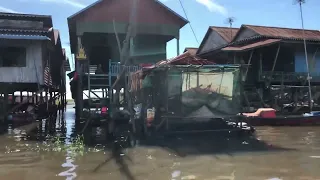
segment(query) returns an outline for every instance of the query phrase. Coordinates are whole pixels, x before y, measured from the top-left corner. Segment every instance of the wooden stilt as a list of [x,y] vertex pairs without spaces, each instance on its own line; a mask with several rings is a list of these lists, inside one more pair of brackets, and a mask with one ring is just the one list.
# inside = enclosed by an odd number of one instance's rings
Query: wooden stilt
[[20,103],[23,102],[23,94],[21,90],[20,93]]
[[43,103],[44,102],[43,95],[43,91],[41,91],[40,94],[40,102]]
[[4,121],[6,123],[8,119],[7,115],[6,112],[7,113],[9,108],[8,107],[8,92],[6,88],[4,92],[3,105],[3,111],[5,114]]
[[47,112],[48,110],[49,105],[48,96],[48,89],[46,89],[45,92],[45,101],[47,105]]
[[39,102],[39,96],[38,92],[36,92],[35,101],[36,99],[36,104],[40,103]]
[[30,103],[29,94],[28,90],[27,92],[27,97],[28,103]]
[[49,93],[50,99],[49,100],[52,106],[53,102],[53,98],[52,100],[53,94],[52,90],[50,90]]
[[35,103],[35,96],[34,98],[35,93],[33,92],[31,92],[32,100],[31,101],[34,105]]

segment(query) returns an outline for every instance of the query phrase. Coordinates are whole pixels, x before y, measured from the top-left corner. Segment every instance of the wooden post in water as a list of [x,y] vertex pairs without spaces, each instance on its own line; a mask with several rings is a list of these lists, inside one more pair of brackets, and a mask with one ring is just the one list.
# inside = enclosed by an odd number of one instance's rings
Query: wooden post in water
[[38,104],[39,100],[38,94],[39,96],[38,92],[34,92],[36,93],[35,101],[36,99],[36,104]]
[[53,96],[51,88],[49,91],[49,96],[50,96],[49,100],[51,103],[52,106],[52,98]]
[[4,122],[6,123],[8,119],[7,113],[8,111],[8,91],[6,88],[4,92],[3,105],[3,112],[5,113]]
[[29,95],[29,91],[27,91],[27,98],[29,104],[30,102]]
[[20,103],[23,102],[23,94],[21,90],[20,93]]
[[46,89],[45,92],[45,101],[47,105],[47,108],[46,108],[48,112],[49,103],[48,105],[49,102],[48,101],[48,89]]

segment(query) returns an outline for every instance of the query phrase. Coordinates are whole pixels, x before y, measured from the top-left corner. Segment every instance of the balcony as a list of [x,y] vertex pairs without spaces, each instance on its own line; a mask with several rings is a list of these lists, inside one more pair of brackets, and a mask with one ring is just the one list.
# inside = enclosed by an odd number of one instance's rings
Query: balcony
[[[277,72],[265,71],[261,71],[263,72],[259,72],[259,76],[258,78],[260,82],[262,81],[281,82],[287,83],[292,82],[303,82],[307,80],[307,73],[295,72]],[[311,82],[320,82],[320,72],[313,72],[315,73],[310,73],[311,78]]]

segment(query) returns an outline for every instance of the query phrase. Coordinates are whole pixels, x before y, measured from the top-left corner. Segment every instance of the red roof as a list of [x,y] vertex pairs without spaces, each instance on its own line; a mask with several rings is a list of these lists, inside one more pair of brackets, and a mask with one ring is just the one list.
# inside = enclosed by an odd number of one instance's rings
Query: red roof
[[192,65],[204,65],[215,64],[214,62],[199,58],[192,55],[188,52],[186,52],[182,54],[173,58],[169,59],[169,60],[164,62],[162,64],[160,60],[160,65],[166,64],[175,65],[187,65],[191,64]]
[[281,41],[280,39],[263,39],[265,40],[261,40],[261,41],[250,44],[244,44],[241,46],[229,46],[221,49],[224,51],[242,51],[249,50],[253,48],[264,46],[270,45]]
[[221,27],[211,26],[210,28],[218,33],[225,41],[230,42],[231,42],[234,37],[237,33],[239,29],[240,28],[233,28],[225,27]]
[[160,67],[164,65],[211,65],[215,64],[214,62],[199,58],[191,55],[190,53],[186,52],[184,53],[168,60],[162,60],[158,62],[154,65],[150,66],[146,66],[142,68],[142,71],[140,70],[134,73],[138,73],[144,71],[148,71],[155,68]]
[[[270,27],[258,26],[248,25],[244,25],[242,26],[252,30],[258,34],[262,36],[263,36],[286,39],[303,39],[303,33],[302,29],[295,29],[276,27]],[[320,41],[320,31],[318,30],[305,30],[305,39],[308,40],[313,40]]]
[[196,55],[198,48],[186,47],[184,51],[184,53],[187,52],[191,55],[193,56],[197,56]]

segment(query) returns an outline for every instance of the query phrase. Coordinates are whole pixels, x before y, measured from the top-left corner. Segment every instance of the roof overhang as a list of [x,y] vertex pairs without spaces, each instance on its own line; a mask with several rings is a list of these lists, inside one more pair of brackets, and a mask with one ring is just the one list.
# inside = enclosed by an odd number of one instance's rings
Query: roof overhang
[[221,49],[223,51],[231,51],[236,52],[245,51],[249,51],[249,50],[261,47],[268,46],[273,44],[278,43],[282,40],[280,39],[266,39],[264,40],[263,40],[249,44],[245,44],[241,46],[228,46]]
[[36,35],[22,35],[6,34],[0,34],[0,39],[5,39],[20,40],[51,40],[50,38],[46,36]]

